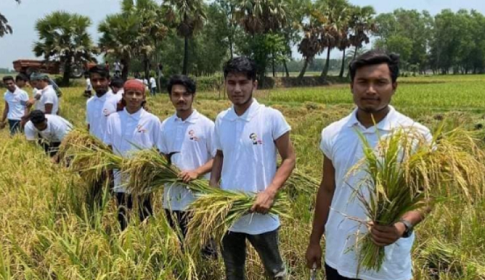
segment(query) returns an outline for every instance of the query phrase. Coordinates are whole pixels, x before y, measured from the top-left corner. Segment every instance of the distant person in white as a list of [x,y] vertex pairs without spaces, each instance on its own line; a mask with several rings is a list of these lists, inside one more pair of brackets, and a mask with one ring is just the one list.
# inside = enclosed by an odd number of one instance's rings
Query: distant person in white
[[[225,84],[229,98],[233,106],[218,115],[215,124],[215,145],[218,150],[214,160],[210,183],[213,187],[220,187],[226,190],[241,191],[257,195],[255,202],[251,208],[252,213],[242,217],[231,227],[222,240],[222,254],[224,261],[227,280],[245,279],[246,239],[255,248],[259,255],[270,279],[287,279],[287,272],[278,247],[278,231],[280,224],[278,216],[267,214],[275,201],[276,196],[290,175],[295,165],[295,154],[290,138],[290,127],[281,113],[277,110],[260,104],[252,97],[257,88],[256,73],[256,65],[254,61],[245,57],[237,57],[227,62],[224,67]],[[277,165],[277,157],[278,153],[282,160],[278,169]]]
[[[124,85],[124,90],[123,99],[126,105],[122,111],[111,114],[108,118],[104,142],[111,147],[114,153],[123,157],[128,157],[139,149],[149,149],[156,148],[160,150],[161,146],[160,139],[161,124],[159,118],[143,109],[142,105],[145,100],[145,88],[142,82],[134,80],[128,80]],[[139,212],[141,220],[145,220],[152,212],[151,204],[149,198],[140,199],[131,195],[124,185],[128,182],[127,178],[121,175],[119,171],[114,171],[114,190],[118,205],[118,217],[121,229],[124,230],[128,225],[127,211],[133,208],[134,203],[140,206]],[[141,201],[134,202],[135,199]]]
[[84,94],[85,97],[91,97],[92,95],[92,89],[93,89],[91,80],[89,76],[89,72],[88,74],[85,74],[85,85],[86,83]]
[[57,161],[57,156],[58,148],[66,135],[72,130],[72,125],[62,117],[54,115],[47,115],[39,110],[35,110],[30,113],[29,120],[25,127],[25,135],[27,140],[32,141],[37,141],[44,148],[46,153],[53,157],[53,161]]
[[109,88],[110,80],[109,72],[104,65],[97,65],[90,68],[89,73],[89,78],[92,82],[95,91],[95,95],[88,99],[86,103],[86,121],[87,127],[90,133],[97,138],[102,141],[104,140],[104,136],[106,129],[107,120],[109,115],[116,112],[116,104],[111,106],[107,106],[107,103],[114,103],[111,99],[113,96]]
[[11,136],[21,131],[22,127],[21,125],[22,119],[28,115],[27,101],[28,103],[29,98],[28,94],[23,90],[17,87],[13,77],[10,76],[3,77],[3,82],[7,89],[4,95],[5,105],[2,117],[0,121],[0,128],[4,128],[8,119],[9,126]]
[[[178,175],[185,183],[198,178],[209,179],[213,161],[213,157],[216,151],[213,144],[214,123],[209,119],[195,110],[193,104],[196,94],[196,84],[192,79],[184,75],[174,75],[170,79],[167,87],[170,99],[176,111],[174,115],[163,121],[161,135],[162,152],[169,160],[173,164],[182,172]],[[183,186],[175,185],[167,185],[164,190],[163,203],[163,207],[166,211],[167,217],[172,227],[178,227],[185,238],[189,216],[186,212],[188,205],[194,201],[194,196],[190,190]]]
[[152,78],[151,76],[149,80],[150,86],[150,90],[152,95],[155,95],[157,90],[157,85],[156,80],[152,75]]
[[50,114],[55,115],[58,113],[59,103],[59,99],[52,85],[49,85],[49,77],[45,74],[41,73],[32,76],[31,80],[35,81],[35,86],[40,92],[40,96],[36,95],[35,99],[39,98],[36,102],[36,110],[40,110],[46,114]]
[[124,81],[120,78],[115,77],[111,80],[110,87],[110,91],[108,92],[111,96],[110,101],[105,104],[105,109],[110,110],[120,111],[123,110],[123,106],[122,102],[124,90],[123,91]]
[[[312,232],[306,255],[308,267],[321,267],[322,250],[320,243],[322,235],[325,235],[325,269],[328,280],[360,279],[365,280],[413,280],[412,270],[411,251],[414,240],[413,228],[422,221],[429,208],[404,213],[401,219],[392,225],[380,225],[376,222],[369,228],[360,224],[357,220],[367,220],[362,202],[354,197],[357,186],[364,178],[365,174],[357,173],[351,176],[347,176],[350,169],[363,158],[363,147],[357,131],[361,132],[369,143],[375,148],[380,138],[390,134],[393,130],[414,126],[431,140],[432,136],[427,128],[398,112],[389,105],[398,85],[397,80],[399,73],[399,56],[376,50],[372,50],[361,55],[350,64],[351,88],[356,109],[348,116],[323,128],[320,147],[323,153],[323,178],[317,196]],[[386,256],[382,267],[379,271],[359,269],[358,252],[355,248],[357,233],[361,235],[369,232],[374,243],[378,246],[385,247]]]

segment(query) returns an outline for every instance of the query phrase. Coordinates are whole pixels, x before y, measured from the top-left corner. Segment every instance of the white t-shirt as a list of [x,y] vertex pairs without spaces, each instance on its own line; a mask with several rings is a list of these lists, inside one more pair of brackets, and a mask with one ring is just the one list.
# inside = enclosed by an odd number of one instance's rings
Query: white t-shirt
[[[233,107],[219,114],[215,123],[215,145],[218,150],[222,151],[224,156],[222,169],[221,184],[221,189],[242,191],[255,194],[264,190],[270,185],[276,173],[277,167],[277,149],[274,141],[286,133],[291,129],[281,113],[277,110],[260,104],[254,99],[252,104],[242,116],[237,116]],[[274,215],[264,215],[256,213],[243,216],[230,230],[236,232],[240,232],[255,235],[276,230],[280,225],[279,217]]]
[[375,126],[367,128],[361,125],[357,119],[355,110],[348,116],[339,121],[333,123],[323,129],[320,148],[323,152],[332,162],[335,169],[335,190],[325,230],[326,249],[325,260],[328,265],[338,271],[340,275],[349,278],[356,278],[367,280],[407,280],[412,279],[412,270],[411,251],[415,237],[413,235],[408,238],[401,238],[395,244],[385,247],[386,257],[380,272],[365,270],[361,268],[357,277],[358,259],[355,251],[347,249],[355,247],[355,234],[359,229],[361,234],[368,232],[366,227],[353,220],[344,217],[344,215],[362,220],[367,220],[364,209],[360,201],[354,197],[355,193],[351,186],[356,187],[365,175],[364,171],[351,176],[347,176],[348,172],[357,162],[363,158],[363,147],[356,130],[360,131],[365,137],[371,146],[376,147],[380,137],[384,137],[396,129],[407,127],[413,127],[417,129],[431,141],[432,137],[428,129],[409,118],[401,114],[392,107],[386,117]]
[[[205,164],[212,159],[215,154],[216,150],[212,142],[214,131],[214,122],[194,110],[190,117],[183,121],[175,114],[167,119],[162,123],[161,140],[161,152],[164,154],[174,153],[171,158],[172,163],[178,168],[183,171],[194,170]],[[194,194],[183,186],[175,185],[165,187],[164,191],[163,204],[163,208],[178,211],[184,211],[190,203],[194,201]],[[210,179],[210,174],[205,174],[204,179]]]
[[24,91],[16,87],[16,89],[13,93],[9,91],[5,92],[4,97],[4,99],[7,103],[9,107],[9,110],[7,115],[7,119],[12,120],[21,120],[21,118],[25,115],[26,103],[29,99],[29,98],[28,94]]
[[90,79],[91,78],[86,78],[86,91],[91,91],[92,89],[92,85]]
[[106,103],[111,103],[112,93],[108,92],[101,97],[98,97],[96,94],[87,100],[86,111],[86,123],[90,126],[89,132],[97,138],[102,141],[104,138],[108,116],[116,111],[116,107],[112,108],[112,106],[106,106]]
[[51,85],[50,85],[45,88],[42,91],[40,99],[37,102],[37,109],[40,110],[45,113],[45,105],[48,104],[53,104],[53,108],[51,113],[52,115],[56,115],[58,111],[59,105],[59,100],[55,91]]
[[[107,145],[111,145],[115,154],[125,157],[129,157],[131,153],[140,149],[150,149],[155,147],[160,150],[161,146],[160,139],[161,124],[159,118],[152,114],[147,112],[143,108],[134,114],[130,114],[125,110],[109,115],[104,140]],[[115,170],[114,175],[114,192],[128,192],[122,184],[127,182],[127,178],[122,178],[121,173]]]
[[25,127],[25,135],[27,140],[32,141],[37,139],[39,134],[41,135],[42,139],[48,142],[57,143],[62,141],[68,132],[72,130],[72,125],[68,121],[63,118],[59,116],[53,115],[46,115],[47,123],[47,127],[44,131],[39,131],[33,124],[31,121],[28,121]]
[[150,81],[151,88],[156,88],[157,87],[155,78],[153,76],[152,78],[151,76]]

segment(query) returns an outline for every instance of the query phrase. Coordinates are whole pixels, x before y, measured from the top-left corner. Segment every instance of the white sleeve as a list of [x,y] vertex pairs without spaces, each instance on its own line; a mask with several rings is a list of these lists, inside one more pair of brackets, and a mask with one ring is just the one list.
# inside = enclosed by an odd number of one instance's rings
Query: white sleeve
[[86,124],[90,125],[88,124],[90,124],[89,115],[89,98],[88,101],[86,103],[86,119],[85,117]]
[[24,101],[28,101],[29,99],[28,93],[24,91],[23,91],[21,95],[21,100]]
[[154,124],[153,133],[153,139],[154,145],[159,151],[163,153],[162,149],[164,148],[162,136],[162,129],[161,131],[162,125],[158,117],[156,117],[156,123]]
[[168,146],[165,140],[165,132],[166,134],[165,127],[166,127],[164,123],[163,122],[160,126],[159,141],[159,149],[161,153],[165,154],[169,154],[170,150],[169,152]]
[[28,121],[26,125],[25,124],[25,129],[24,131],[26,138],[28,141],[32,141],[36,140],[36,132],[33,125],[31,121]]
[[55,93],[56,92],[48,91],[43,94],[44,96],[45,94],[45,99],[44,104],[55,104],[56,102],[56,97],[57,97]]
[[211,121],[209,121],[207,127],[207,149],[213,158],[214,157],[216,156],[217,150],[215,143],[214,145],[215,133],[215,124]]
[[63,125],[59,125],[55,127],[55,134],[57,138],[57,140],[58,138],[61,142],[70,130],[70,127],[65,123],[61,124]]
[[220,139],[220,130],[221,122],[219,118],[217,118],[215,124],[212,142],[213,149],[222,151],[223,149]]
[[291,130],[291,128],[280,111],[271,108],[272,112],[270,115],[271,116],[272,130],[272,136],[274,140],[276,140],[286,133]]
[[109,116],[107,121],[106,128],[103,139],[103,142],[107,145],[111,145],[113,144],[111,139],[112,131],[112,127],[113,123],[112,118],[113,117]]
[[328,136],[328,129],[326,128],[322,129],[321,138],[320,148],[324,155],[331,160],[333,160],[333,155],[332,150],[333,144],[333,140],[329,134]]

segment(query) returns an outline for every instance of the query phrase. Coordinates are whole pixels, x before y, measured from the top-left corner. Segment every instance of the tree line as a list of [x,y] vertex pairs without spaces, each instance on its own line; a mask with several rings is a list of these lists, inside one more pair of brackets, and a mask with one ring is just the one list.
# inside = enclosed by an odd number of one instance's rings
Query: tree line
[[[326,78],[330,68],[337,68],[340,77],[344,77],[347,64],[370,42],[376,47],[400,54],[404,69],[411,72],[456,73],[483,73],[485,69],[485,17],[477,11],[460,10],[456,12],[445,10],[434,16],[424,11],[398,9],[391,13],[376,14],[374,7],[353,5],[345,0],[216,0],[209,3],[202,0],[164,0],[161,5],[153,0],[121,0],[121,13],[108,15],[98,27],[100,35],[99,43],[95,44],[87,30],[92,23],[88,17],[60,11],[48,15],[38,20],[36,28],[39,37],[34,47],[34,54],[49,60],[57,59],[64,63],[64,79],[68,84],[72,61],[90,61],[98,54],[103,54],[108,61],[119,61],[124,65],[122,77],[126,79],[131,71],[141,71],[147,76],[162,62],[165,74],[180,73],[198,76],[211,75],[220,71],[223,62],[235,55],[248,55],[257,61],[259,78],[281,71],[288,77],[298,64],[298,77],[302,78],[308,70],[315,71],[315,65],[319,65],[320,76]],[[342,56],[337,65],[329,58],[332,50],[340,50]],[[303,58],[295,63],[291,50],[296,48]],[[324,56],[325,63],[314,63],[318,55]],[[4,28],[4,33],[12,30]]]

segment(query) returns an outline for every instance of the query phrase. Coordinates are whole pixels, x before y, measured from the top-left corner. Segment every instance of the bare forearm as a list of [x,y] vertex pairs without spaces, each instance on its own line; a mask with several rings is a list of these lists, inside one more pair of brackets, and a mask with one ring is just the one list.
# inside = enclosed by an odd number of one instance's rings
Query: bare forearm
[[295,159],[293,158],[288,158],[283,160],[274,177],[272,182],[268,188],[268,190],[272,191],[276,193],[282,188],[284,184],[290,176],[292,172],[295,167]]
[[334,193],[328,190],[323,186],[321,186],[318,191],[315,210],[313,223],[313,227],[312,232],[310,238],[310,243],[319,243],[324,233],[325,229],[325,225],[327,222],[331,204],[332,199]]
[[223,155],[221,151],[218,151],[216,155],[213,160],[213,164],[211,172],[210,185],[214,187],[218,187],[219,186],[219,182],[221,178],[221,175],[223,163]]
[[206,174],[211,171],[213,165],[214,159],[211,159],[206,163],[195,170],[197,172],[198,176],[202,176]]

